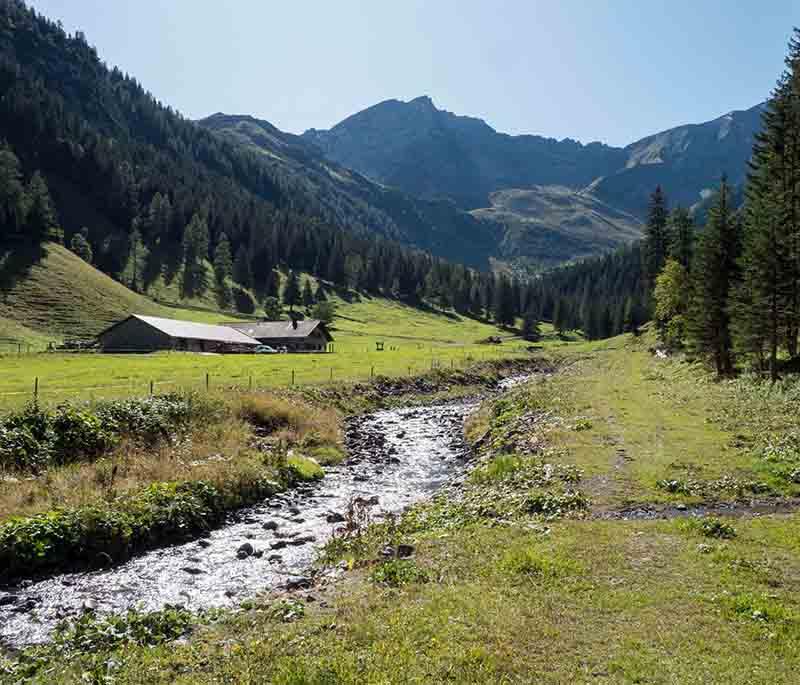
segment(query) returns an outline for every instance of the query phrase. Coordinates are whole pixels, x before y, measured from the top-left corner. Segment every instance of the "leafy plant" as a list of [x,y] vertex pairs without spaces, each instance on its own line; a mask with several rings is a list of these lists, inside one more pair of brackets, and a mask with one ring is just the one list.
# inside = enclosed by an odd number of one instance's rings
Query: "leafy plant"
[[430,578],[429,574],[423,569],[419,568],[413,560],[399,559],[392,559],[382,563],[374,569],[370,576],[370,580],[375,583],[385,585],[391,587],[398,587],[412,583],[424,583],[429,582]]

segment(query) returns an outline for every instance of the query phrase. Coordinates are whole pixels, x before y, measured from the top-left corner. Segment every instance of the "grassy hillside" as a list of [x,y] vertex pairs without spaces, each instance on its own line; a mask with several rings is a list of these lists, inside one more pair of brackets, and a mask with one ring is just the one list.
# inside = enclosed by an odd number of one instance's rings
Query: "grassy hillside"
[[[213,312],[164,306],[132,291],[88,264],[61,245],[51,243],[44,245],[44,256],[21,273],[17,273],[0,291],[0,342],[20,341],[42,346],[49,341],[91,338],[106,327],[132,313],[147,314],[207,322],[220,320],[221,315]],[[166,290],[164,295],[175,294]]]
[[[417,309],[389,299],[353,296],[352,301],[333,296],[338,313],[333,326],[336,353],[325,355],[205,355],[170,353],[138,355],[68,354],[51,353],[17,356],[20,342],[42,352],[50,341],[92,338],[97,332],[132,313],[214,323],[236,318],[231,313],[159,304],[132,291],[87,264],[62,246],[49,244],[44,257],[2,293],[0,300],[0,354],[6,353],[0,378],[0,406],[13,406],[27,401],[37,377],[42,400],[55,402],[68,399],[147,394],[151,381],[157,391],[205,387],[207,373],[213,386],[243,386],[268,387],[342,380],[358,380],[381,374],[398,375],[417,373],[436,366],[463,365],[474,359],[494,358],[520,353],[521,341],[511,333],[484,322],[430,309]],[[482,342],[490,336],[500,336],[507,341],[497,346]],[[160,291],[161,296],[178,296],[175,288]],[[377,351],[377,342],[384,342],[384,351]]]
[[588,193],[557,186],[534,186],[533,188],[501,190],[491,194],[489,208],[474,210],[473,214],[483,220],[489,220],[505,226],[504,235],[497,253],[498,260],[522,266],[544,269],[579,258],[611,250],[641,237],[642,223],[635,216],[616,209]]

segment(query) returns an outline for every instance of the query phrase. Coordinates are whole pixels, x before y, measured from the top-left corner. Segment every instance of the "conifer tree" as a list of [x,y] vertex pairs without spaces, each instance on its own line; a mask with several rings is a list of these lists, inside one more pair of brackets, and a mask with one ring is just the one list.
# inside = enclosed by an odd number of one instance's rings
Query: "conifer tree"
[[250,255],[246,245],[240,245],[236,252],[233,268],[233,279],[238,283],[246,288],[252,287],[253,283],[253,278]]
[[208,257],[210,239],[208,225],[204,217],[196,212],[184,231],[183,248],[184,265],[183,284],[184,295],[192,296],[203,292],[207,286],[206,280],[205,261]]
[[541,332],[539,322],[537,316],[532,310],[528,310],[523,317],[522,336],[523,339],[530,342],[539,342],[541,338]]
[[88,228],[84,227],[78,233],[74,234],[70,242],[70,250],[77,255],[84,261],[89,264],[91,264],[93,259],[93,253],[91,245],[88,240]]
[[283,294],[283,303],[292,313],[294,307],[300,303],[300,297],[301,295],[298,276],[294,271],[290,271],[286,283]]
[[63,234],[58,224],[58,220],[46,182],[42,174],[36,171],[31,178],[27,190],[28,207],[27,218],[27,228],[26,232],[29,238],[38,241],[52,240],[58,242],[63,242]]
[[219,284],[224,284],[227,279],[231,277],[233,268],[232,261],[232,257],[230,245],[227,235],[223,232],[220,236],[214,254],[214,268],[216,279]]
[[279,272],[274,269],[270,269],[265,282],[265,295],[268,297],[274,297],[280,299],[280,293],[281,281]]
[[327,301],[327,297],[324,286],[322,281],[320,280],[317,285],[316,292],[315,290],[314,298],[317,303]]
[[16,236],[22,232],[22,228],[25,222],[26,206],[26,197],[18,158],[8,146],[0,143],[0,243],[5,238],[10,238]]
[[697,356],[711,359],[718,375],[729,375],[733,372],[732,339],[730,320],[730,310],[732,291],[738,276],[738,263],[741,247],[740,225],[732,210],[730,203],[730,187],[723,176],[715,201],[709,212],[707,223],[698,243],[692,275],[692,300],[687,321],[687,330],[690,347]]
[[664,266],[668,255],[671,242],[668,218],[667,202],[660,184],[651,195],[647,225],[645,231],[645,256],[647,280],[650,288],[654,286],[656,278]]
[[311,307],[315,304],[315,299],[310,280],[306,277],[304,284],[302,292],[302,301],[303,305],[307,312],[310,311]]
[[674,259],[688,274],[691,270],[691,262],[694,249],[695,235],[694,221],[686,208],[679,206],[670,213],[670,234],[671,240],[668,257]]

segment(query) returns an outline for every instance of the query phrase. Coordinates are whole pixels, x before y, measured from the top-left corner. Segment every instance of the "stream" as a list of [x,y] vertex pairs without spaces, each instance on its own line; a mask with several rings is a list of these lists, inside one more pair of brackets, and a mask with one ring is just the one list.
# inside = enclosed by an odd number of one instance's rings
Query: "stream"
[[[228,523],[198,540],[145,553],[120,566],[98,571],[64,574],[33,582],[28,581],[0,590],[0,642],[13,648],[46,641],[61,620],[89,610],[99,613],[121,613],[131,609],[152,611],[176,604],[192,610],[236,606],[260,592],[308,584],[306,576],[325,541],[329,540],[353,498],[364,498],[374,519],[402,511],[465,473],[469,450],[462,436],[464,419],[477,407],[476,399],[435,405],[381,411],[352,420],[347,427],[347,444],[350,457],[340,465],[327,467],[325,479],[313,484],[305,484],[230,516]],[[500,385],[503,390],[524,379],[510,377]]]

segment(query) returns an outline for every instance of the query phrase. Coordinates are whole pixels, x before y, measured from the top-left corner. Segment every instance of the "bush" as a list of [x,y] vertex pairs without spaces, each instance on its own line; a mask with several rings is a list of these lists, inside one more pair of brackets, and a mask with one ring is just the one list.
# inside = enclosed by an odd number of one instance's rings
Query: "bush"
[[385,585],[391,587],[399,587],[411,583],[427,583],[430,579],[428,573],[419,567],[411,560],[395,559],[384,562],[381,564],[371,573],[370,578],[374,583]]
[[85,405],[81,407],[64,404],[49,412],[33,401],[19,413],[10,415],[0,423],[0,466],[9,469],[38,473],[51,466],[59,466],[81,461],[92,461],[106,454],[124,437],[151,444],[169,437],[177,431],[185,430],[193,423],[207,423],[220,418],[224,410],[222,404],[193,396],[166,395],[155,397],[105,402],[92,407]]
[[549,517],[557,517],[569,512],[581,510],[588,508],[589,501],[583,493],[573,490],[568,490],[562,493],[542,492],[531,495],[526,499],[524,507],[527,512],[533,514],[540,514]]

